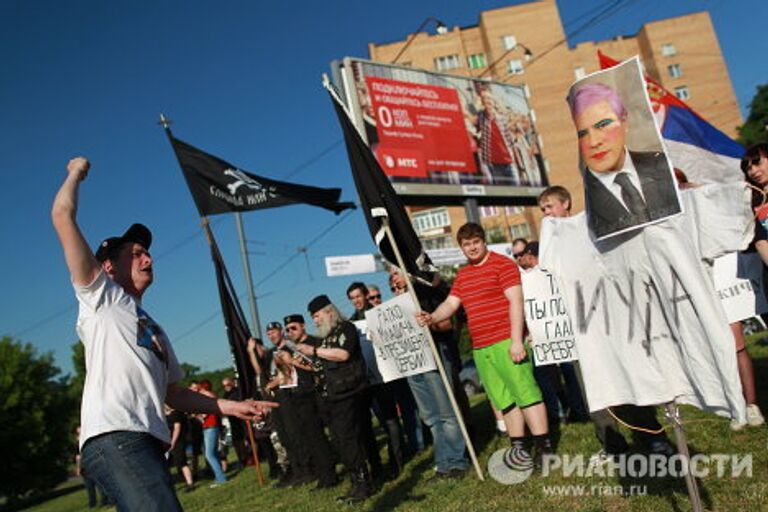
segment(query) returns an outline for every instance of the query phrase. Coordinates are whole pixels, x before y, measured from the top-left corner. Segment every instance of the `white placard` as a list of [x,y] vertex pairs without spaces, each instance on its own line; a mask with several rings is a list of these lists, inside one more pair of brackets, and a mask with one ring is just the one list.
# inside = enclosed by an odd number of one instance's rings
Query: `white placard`
[[564,300],[558,288],[555,278],[549,273],[536,267],[528,271],[521,272],[524,300],[524,309],[526,322],[531,336],[535,365],[540,366],[578,360],[572,324],[566,308]]
[[388,382],[400,378],[436,370],[435,363],[424,328],[418,325],[415,318],[415,308],[409,294],[402,294],[391,299],[365,312],[369,339],[373,342],[378,368],[384,382]]
[[733,252],[714,259],[713,276],[715,287],[724,309],[729,323],[751,318],[768,311],[768,303],[765,298],[763,276],[763,263],[758,253],[739,253]]
[[363,255],[334,256],[325,258],[326,272],[328,277],[368,273],[372,273],[377,271],[376,260],[373,254],[361,254]]

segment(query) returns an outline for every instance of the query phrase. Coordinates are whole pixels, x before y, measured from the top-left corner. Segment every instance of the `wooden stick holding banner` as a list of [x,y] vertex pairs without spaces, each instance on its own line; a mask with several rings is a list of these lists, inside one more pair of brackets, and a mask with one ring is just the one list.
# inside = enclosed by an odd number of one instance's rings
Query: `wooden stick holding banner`
[[690,501],[694,512],[702,512],[703,508],[701,498],[695,476],[690,472],[690,454],[688,448],[686,436],[680,418],[679,409],[677,405],[672,402],[665,403],[665,412],[667,417],[672,423],[675,435],[678,452],[680,454],[683,467],[682,469],[685,475],[685,479]]
[[[260,461],[258,456],[258,452],[253,431],[253,424],[249,421],[244,421],[246,426],[251,447],[252,454],[256,471],[258,484],[262,487],[264,486],[264,479],[263,472],[260,465]],[[212,247],[214,242],[212,232],[210,228],[208,217],[204,216],[201,219],[201,225],[203,226],[209,247]],[[240,390],[244,389],[244,386],[240,385]],[[238,374],[238,380],[242,379]],[[238,384],[242,384],[239,381]]]
[[[259,460],[253,432],[251,421],[245,421],[250,442],[257,475],[257,480],[260,486],[264,487],[264,479]],[[214,240],[207,216],[200,216],[201,224],[204,229],[206,240],[210,248],[214,248]],[[163,128],[173,148],[173,137],[170,128],[171,121],[161,113],[159,123]],[[238,374],[238,380],[242,379],[235,367],[235,373]],[[244,387],[239,381],[241,391]]]
[[[484,482],[484,476],[471,440],[469,436],[449,381],[430,330],[428,326],[423,326],[431,350],[439,373],[448,396],[455,416],[459,425],[463,436],[471,459],[477,475],[480,480]],[[414,290],[413,286],[399,250],[397,243],[389,226],[389,220],[385,210],[379,214],[372,210],[371,215],[382,217],[383,222],[382,227],[392,247],[396,257],[398,265],[408,285],[408,292],[417,310],[420,310],[420,304]]]

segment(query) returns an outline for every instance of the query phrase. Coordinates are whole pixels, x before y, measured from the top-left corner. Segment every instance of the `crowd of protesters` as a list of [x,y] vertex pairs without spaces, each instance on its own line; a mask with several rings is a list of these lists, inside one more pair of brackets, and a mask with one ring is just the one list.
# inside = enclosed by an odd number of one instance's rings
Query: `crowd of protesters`
[[[628,405],[590,411],[578,362],[534,367],[524,322],[521,274],[538,267],[538,241],[514,240],[512,259],[490,251],[482,226],[470,222],[457,231],[457,242],[468,262],[449,284],[438,273],[406,277],[396,266],[389,269],[389,286],[393,296],[414,292],[419,302],[418,323],[430,329],[449,383],[447,388],[437,370],[385,382],[377,368],[375,351],[364,324],[366,311],[383,303],[380,288],[355,281],[346,290],[352,310],[348,320],[326,295],[315,296],[306,306],[316,334],[310,334],[303,313],[291,313],[267,325],[268,344],[257,338],[248,339],[247,354],[255,372],[257,396],[243,397],[232,377],[222,379],[220,399],[207,379],[191,383],[188,388],[179,387],[180,369],[162,331],[137,304],[152,280],[149,229],[136,224],[121,236],[105,240],[93,254],[76,226],[77,188],[90,168],[83,158],[70,161],[68,177],[54,204],[54,220],[82,306],[80,323],[87,346],[101,346],[101,325],[119,324],[120,318],[101,318],[100,300],[129,304],[129,324],[139,332],[139,346],[148,350],[147,360],[173,370],[173,381],[161,381],[148,407],[164,406],[169,439],[130,430],[100,431],[96,420],[87,414],[76,465],[89,491],[89,505],[96,506],[96,488],[102,489],[102,502],[139,503],[142,497],[110,474],[118,469],[104,466],[108,454],[126,444],[144,445],[143,466],[155,470],[159,452],[165,457],[165,468],[174,468],[190,491],[202,476],[198,461],[203,454],[215,488],[227,483],[227,447],[233,447],[240,468],[255,462],[252,453],[268,466],[276,488],[314,484],[314,491],[339,486],[338,462],[351,482],[341,500],[355,504],[374,494],[383,481],[399,477],[405,463],[431,441],[434,447],[434,472],[428,482],[463,478],[470,466],[462,421],[471,438],[474,430],[469,403],[459,375],[462,365],[458,343],[466,325],[477,370],[496,417],[497,427],[511,442],[505,456],[511,467],[536,467],[553,450],[561,424],[592,421],[601,449],[591,457],[590,464],[603,464],[631,449],[618,424],[631,424],[634,444],[652,454],[671,456],[676,452],[657,420],[655,407]],[[733,430],[765,423],[756,403],[753,368],[744,346],[743,327],[737,322],[731,325],[741,382],[747,404],[746,423],[732,422]],[[749,183],[762,190],[768,183],[768,145],[750,147],[741,165]],[[563,186],[550,186],[537,198],[543,216],[566,217],[571,213],[571,195]],[[754,241],[747,250],[756,252],[768,263],[768,237],[762,222],[756,222]],[[169,482],[162,483],[170,509],[181,508]],[[382,460],[373,419],[384,433],[386,460]],[[107,417],[98,398],[93,398],[91,415]],[[112,381],[116,389],[125,384],[121,379],[142,379],[126,370],[125,376]],[[143,421],[158,432],[153,409]],[[450,394],[454,395],[460,413],[455,415]],[[99,372],[98,362],[92,362],[88,372]],[[162,491],[153,483],[152,500]],[[130,461],[124,453],[115,466]],[[87,393],[102,393],[87,384]]]

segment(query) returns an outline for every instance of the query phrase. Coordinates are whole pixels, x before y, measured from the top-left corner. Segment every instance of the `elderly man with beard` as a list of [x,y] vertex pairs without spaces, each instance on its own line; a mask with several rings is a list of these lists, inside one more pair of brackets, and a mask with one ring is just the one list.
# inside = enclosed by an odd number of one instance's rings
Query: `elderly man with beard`
[[[297,426],[296,437],[296,442],[305,445],[310,459],[309,465],[318,481],[316,489],[332,488],[338,484],[330,443],[324,432],[323,425],[321,420],[314,380],[314,368],[310,362],[309,357],[300,353],[296,353],[291,362],[297,374],[297,387],[292,390],[292,405]],[[295,343],[308,345],[313,347],[319,345],[321,340],[306,333],[304,318],[301,314],[293,314],[283,318],[287,337],[291,342],[288,350],[297,350]]]
[[361,352],[357,331],[354,325],[342,317],[339,311],[326,295],[320,295],[310,301],[308,309],[314,321],[321,339],[319,343],[313,345],[302,343],[297,347],[300,352],[313,358],[316,366],[320,367],[316,381],[320,402],[321,413],[330,430],[343,462],[351,477],[352,485],[348,493],[339,499],[354,503],[365,500],[372,493],[369,471],[367,466],[361,427],[362,422],[360,401],[367,386],[366,375],[367,371]]

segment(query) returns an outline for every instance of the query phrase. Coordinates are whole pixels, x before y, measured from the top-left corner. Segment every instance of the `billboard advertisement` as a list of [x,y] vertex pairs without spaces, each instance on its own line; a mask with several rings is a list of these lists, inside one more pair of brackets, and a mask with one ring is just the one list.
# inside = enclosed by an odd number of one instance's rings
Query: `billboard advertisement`
[[341,78],[343,91],[356,123],[396,190],[407,204],[433,204],[439,199],[440,204],[460,204],[467,198],[477,198],[478,204],[501,205],[535,204],[536,197],[547,183],[545,162],[524,87],[348,58],[343,61],[336,76]]

